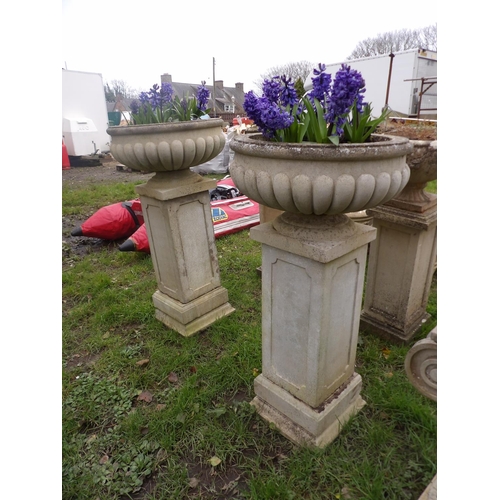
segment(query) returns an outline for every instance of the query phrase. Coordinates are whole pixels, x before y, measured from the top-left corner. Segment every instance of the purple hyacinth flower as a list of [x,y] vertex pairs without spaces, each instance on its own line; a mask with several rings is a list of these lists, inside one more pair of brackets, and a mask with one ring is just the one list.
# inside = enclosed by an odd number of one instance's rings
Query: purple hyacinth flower
[[162,103],[168,103],[172,101],[173,93],[173,89],[172,85],[168,82],[162,82],[161,87],[159,92],[160,98],[162,101]]
[[319,63],[318,66],[318,68],[314,68],[313,70],[313,74],[316,75],[318,75],[322,73],[326,70],[326,65],[321,63]]
[[276,104],[279,100],[281,89],[280,79],[278,76],[274,76],[271,80],[265,79],[263,86],[263,94],[269,101]]
[[326,101],[327,109],[325,116],[327,122],[335,124],[337,135],[341,135],[343,131],[343,126],[346,120],[345,118],[351,110],[355,102],[358,110],[362,110],[364,104],[362,95],[365,91],[365,82],[361,74],[357,71],[344,64],[343,64],[336,74],[334,82],[332,86],[331,92]]
[[206,110],[207,107],[210,94],[209,90],[205,87],[206,82],[202,81],[200,86],[198,88],[197,97],[198,105],[199,109],[204,110]]
[[314,99],[318,99],[323,106],[325,98],[330,92],[330,88],[332,77],[330,73],[325,73],[326,67],[325,65],[320,63],[318,66],[318,69],[314,69],[313,72],[316,76],[315,78],[312,78],[312,83],[313,87],[309,94],[310,101],[314,104]]
[[153,110],[156,110],[161,104],[161,100],[159,92],[159,88],[160,88],[158,84],[154,84],[150,90],[148,95],[150,104],[151,104]]
[[298,103],[298,96],[291,78],[287,78],[284,74],[281,78],[282,84],[280,94],[280,101],[282,105],[287,106],[293,107],[294,105]]
[[132,114],[138,114],[139,110],[139,102],[136,100],[132,100],[130,104],[130,109]]
[[253,120],[259,129],[264,127],[261,117],[262,110],[261,109],[261,100],[262,98],[258,98],[253,91],[249,91],[249,92],[245,94],[245,99],[243,107],[248,117]]

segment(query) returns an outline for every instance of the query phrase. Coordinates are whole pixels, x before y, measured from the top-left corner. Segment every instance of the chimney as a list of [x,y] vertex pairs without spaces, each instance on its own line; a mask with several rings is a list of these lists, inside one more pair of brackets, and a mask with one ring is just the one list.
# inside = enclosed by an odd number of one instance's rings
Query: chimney
[[117,93],[115,99],[114,111],[124,111],[124,105],[122,101],[123,101],[123,96],[121,93]]
[[216,88],[222,89],[224,88],[223,81],[224,80],[216,80],[215,83]]
[[240,82],[239,82],[235,84],[235,87],[237,91],[242,91],[240,92],[244,93],[244,84]]
[[161,76],[161,83],[172,83],[172,76],[170,74],[166,73],[162,75]]

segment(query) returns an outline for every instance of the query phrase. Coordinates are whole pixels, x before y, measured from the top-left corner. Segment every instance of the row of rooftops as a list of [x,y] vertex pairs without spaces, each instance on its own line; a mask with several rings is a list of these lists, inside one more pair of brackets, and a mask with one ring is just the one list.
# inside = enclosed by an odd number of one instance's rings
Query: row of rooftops
[[[243,105],[245,97],[244,92],[244,83],[236,83],[234,87],[225,87],[222,80],[215,80],[215,107],[216,114],[227,113],[229,108],[234,105],[233,113],[244,114]],[[182,97],[186,95],[191,96],[196,96],[198,88],[201,82],[196,84],[176,82],[172,81],[172,76],[166,73],[161,76],[161,83],[166,82],[171,83],[175,95]],[[107,112],[118,111],[130,112],[130,103],[135,99],[128,99],[118,96],[115,102],[107,102]],[[213,110],[214,106],[213,101],[213,85],[206,85],[210,92],[210,97],[208,106]]]

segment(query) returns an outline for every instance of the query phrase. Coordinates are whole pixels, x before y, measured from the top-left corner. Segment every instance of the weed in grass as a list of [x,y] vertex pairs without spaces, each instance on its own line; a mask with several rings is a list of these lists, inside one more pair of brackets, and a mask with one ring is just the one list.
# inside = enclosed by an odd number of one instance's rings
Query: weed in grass
[[65,400],[63,408],[67,411],[68,417],[79,422],[80,427],[84,428],[88,431],[102,428],[106,428],[128,413],[132,407],[133,391],[124,388],[116,384],[114,380],[99,379],[89,373],[84,373],[76,377],[71,391]]

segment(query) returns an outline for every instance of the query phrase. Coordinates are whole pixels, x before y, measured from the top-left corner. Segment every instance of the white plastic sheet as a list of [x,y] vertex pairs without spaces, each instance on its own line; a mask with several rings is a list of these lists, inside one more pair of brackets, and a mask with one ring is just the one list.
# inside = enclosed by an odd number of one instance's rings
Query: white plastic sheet
[[223,150],[213,159],[207,162],[191,168],[194,172],[202,175],[209,174],[217,174],[228,173],[229,165],[235,153],[230,149],[229,144],[231,140],[238,131],[236,126],[228,129],[227,133],[224,133],[226,141]]

